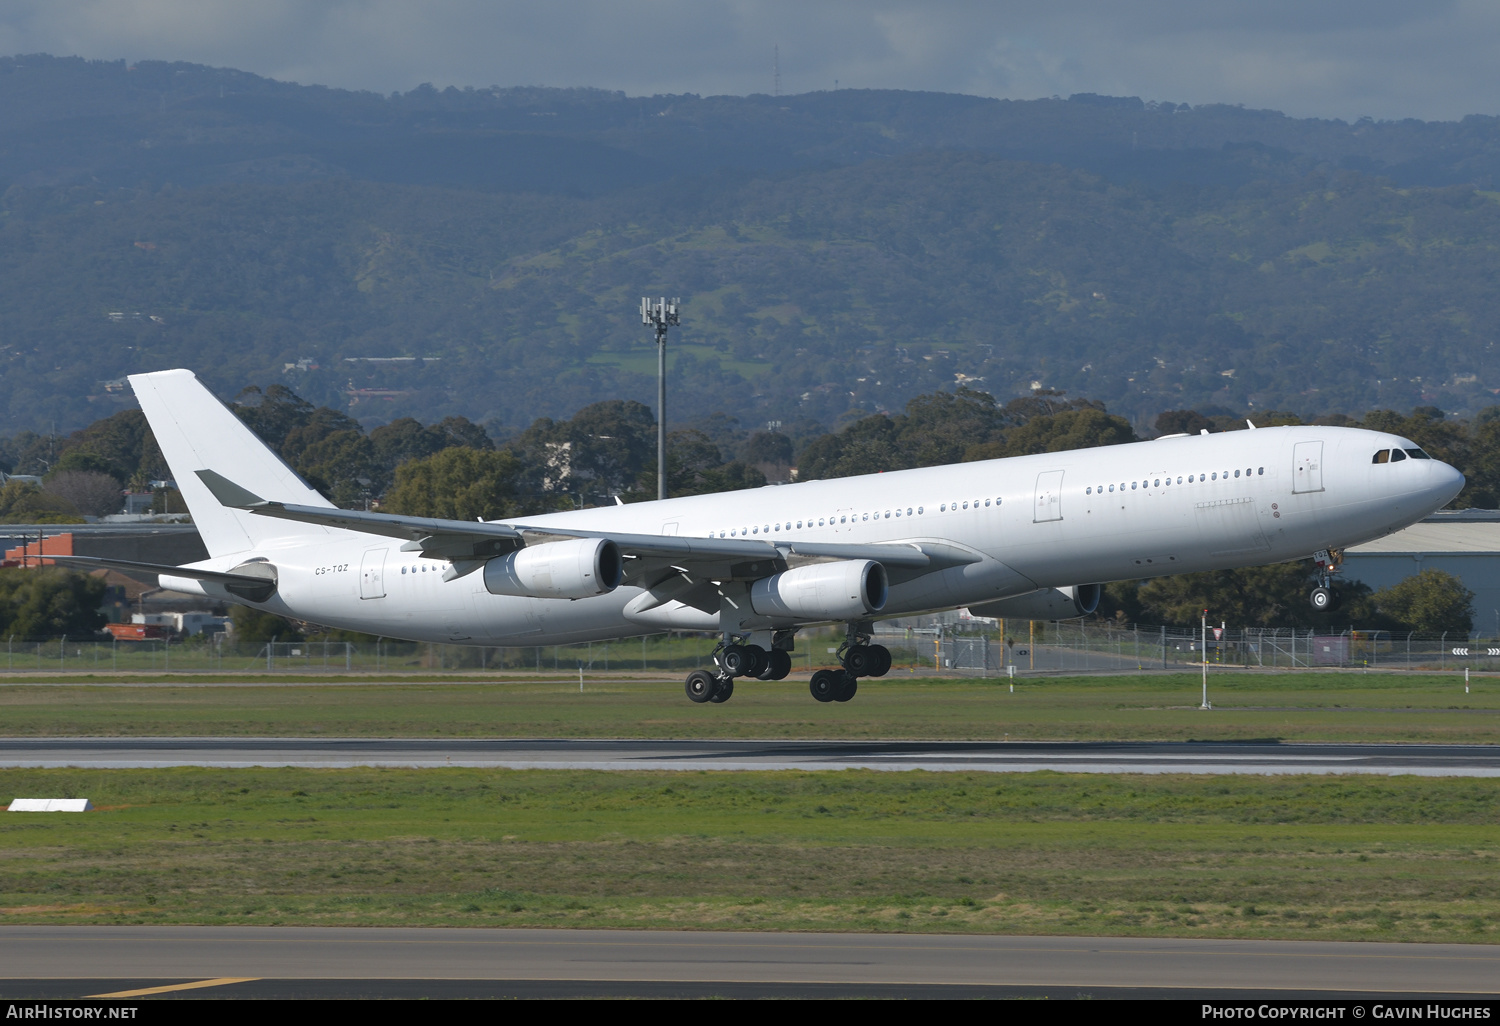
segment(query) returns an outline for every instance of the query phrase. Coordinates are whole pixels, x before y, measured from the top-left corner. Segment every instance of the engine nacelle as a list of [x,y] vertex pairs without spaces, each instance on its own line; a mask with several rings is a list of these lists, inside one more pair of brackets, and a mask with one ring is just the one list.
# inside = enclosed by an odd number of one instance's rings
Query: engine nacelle
[[1097,609],[1102,593],[1102,585],[1091,584],[1063,588],[1045,589],[1025,595],[969,607],[969,611],[972,615],[985,617],[1056,621],[1089,615]]
[[757,615],[805,621],[842,620],[860,618],[883,609],[888,595],[888,579],[882,563],[869,560],[851,560],[808,565],[754,581],[750,595],[751,607]]
[[491,594],[535,598],[580,599],[609,593],[619,586],[623,576],[623,561],[617,545],[608,539],[585,538],[534,545],[488,561],[484,566],[483,579],[486,588]]

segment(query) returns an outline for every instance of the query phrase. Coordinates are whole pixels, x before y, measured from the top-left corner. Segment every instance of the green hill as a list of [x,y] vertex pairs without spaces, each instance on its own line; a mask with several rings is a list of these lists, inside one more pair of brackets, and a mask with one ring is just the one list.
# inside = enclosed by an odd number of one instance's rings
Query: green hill
[[144,62],[136,67],[34,56],[0,62],[0,430],[75,428],[132,403],[117,379],[133,371],[188,365],[224,394],[275,379],[367,422],[462,415],[504,432],[611,397],[655,403],[651,346],[634,310],[641,294],[682,296],[669,416],[679,424],[724,411],[748,426],[900,409],[911,396],[968,382],[1004,398],[1042,385],[1101,400],[1143,428],[1164,408],[1238,412],[1279,408],[1310,415],[1434,403],[1463,413],[1490,405],[1500,388],[1495,343],[1500,136],[1497,119],[1348,125],[1217,106],[1194,109],[1100,96],[1021,103],[942,95],[852,91],[793,97],[630,97],[590,90],[420,90],[393,98],[277,83],[228,70]]

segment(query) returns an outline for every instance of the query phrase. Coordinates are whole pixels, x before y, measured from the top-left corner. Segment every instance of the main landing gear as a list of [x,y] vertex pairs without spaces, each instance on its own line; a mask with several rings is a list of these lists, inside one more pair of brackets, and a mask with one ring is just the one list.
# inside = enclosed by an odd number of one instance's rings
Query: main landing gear
[[1313,557],[1317,567],[1319,584],[1309,593],[1309,601],[1313,609],[1319,612],[1327,612],[1338,608],[1340,601],[1339,593],[1333,586],[1333,578],[1340,570],[1342,551],[1325,549],[1318,552]]
[[882,677],[890,670],[892,659],[889,650],[880,645],[870,644],[868,635],[860,632],[851,624],[845,641],[838,652],[842,668],[816,671],[812,676],[809,687],[812,697],[820,702],[847,702],[856,695],[858,678],[862,676]]
[[723,703],[733,695],[735,677],[753,677],[760,680],[782,680],[789,674],[791,669],[791,657],[787,650],[777,647],[767,650],[755,644],[721,643],[712,654],[716,670],[696,670],[688,676],[685,687],[687,697],[695,703]]

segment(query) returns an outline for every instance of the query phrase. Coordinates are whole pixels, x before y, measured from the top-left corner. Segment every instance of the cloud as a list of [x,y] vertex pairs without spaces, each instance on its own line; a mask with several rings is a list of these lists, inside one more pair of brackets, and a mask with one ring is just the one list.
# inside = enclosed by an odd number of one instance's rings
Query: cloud
[[1492,42],[1500,31],[1500,7],[1481,0],[1330,0],[1310,4],[1303,0],[924,0],[633,0],[555,0],[547,4],[509,0],[256,0],[11,0],[0,8],[0,53],[48,52],[106,59],[167,59],[234,67],[279,79],[385,92],[432,84],[594,86],[642,94],[692,92],[703,94],[771,92],[773,46],[779,47],[783,93],[843,87],[921,89],[1015,98],[1095,92],[1192,103],[1223,102],[1278,109],[1301,116],[1453,119],[1469,113],[1495,113],[1500,71]]

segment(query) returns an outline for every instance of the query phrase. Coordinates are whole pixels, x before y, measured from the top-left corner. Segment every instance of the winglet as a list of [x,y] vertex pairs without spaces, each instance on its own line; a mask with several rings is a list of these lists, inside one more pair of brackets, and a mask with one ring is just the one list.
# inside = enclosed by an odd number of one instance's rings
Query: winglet
[[268,504],[266,500],[211,470],[199,470],[195,473],[221,505],[233,508],[247,509]]

